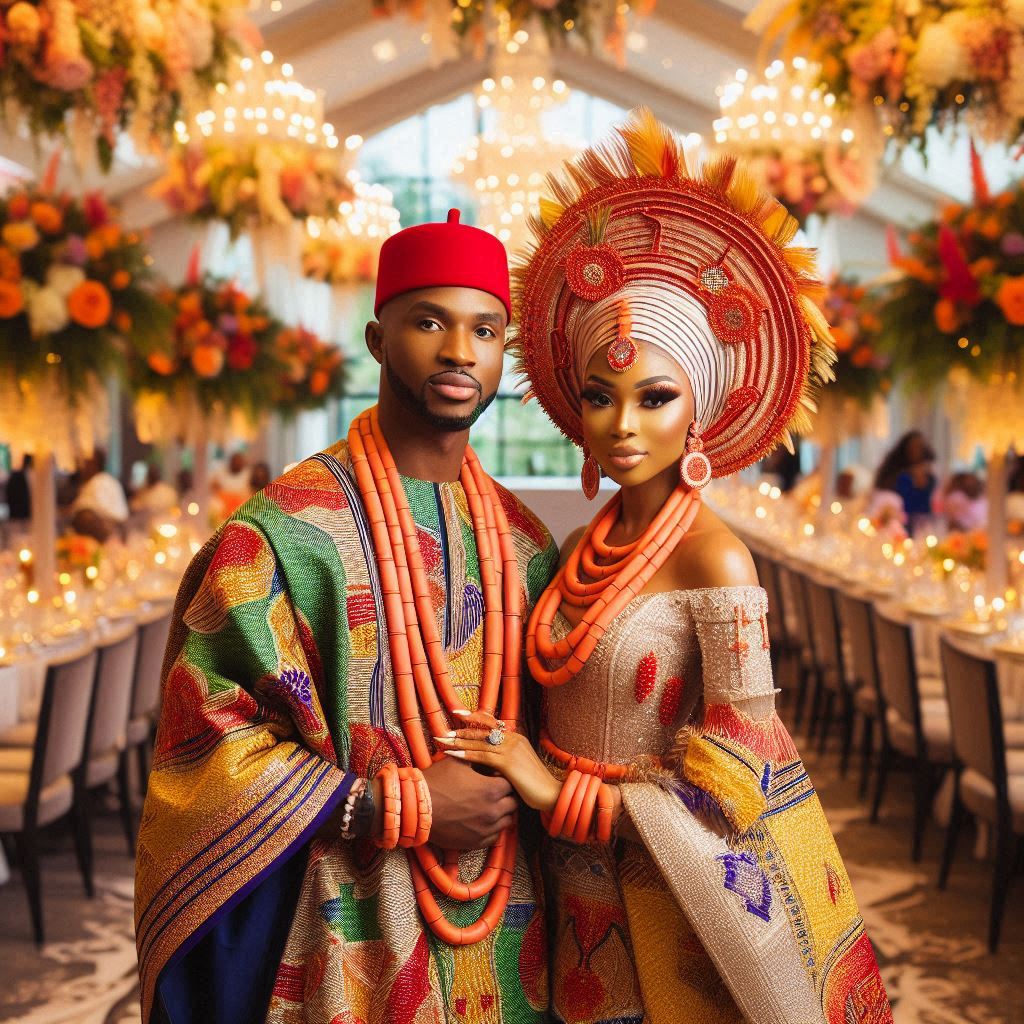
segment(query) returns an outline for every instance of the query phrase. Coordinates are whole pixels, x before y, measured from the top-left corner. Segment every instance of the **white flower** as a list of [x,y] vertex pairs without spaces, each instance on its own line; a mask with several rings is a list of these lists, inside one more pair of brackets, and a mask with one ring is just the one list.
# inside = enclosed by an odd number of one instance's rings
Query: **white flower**
[[962,20],[962,12],[955,12],[939,21],[926,25],[919,38],[914,59],[914,69],[921,82],[927,87],[940,89],[955,81],[971,77],[969,53],[961,41],[959,30]]
[[66,301],[60,293],[51,287],[44,286],[31,289],[26,297],[27,312],[32,336],[39,337],[53,334],[64,328],[69,320]]
[[85,280],[84,271],[78,267],[59,264],[54,264],[47,273],[46,285],[48,289],[52,289],[65,299],[74,289]]

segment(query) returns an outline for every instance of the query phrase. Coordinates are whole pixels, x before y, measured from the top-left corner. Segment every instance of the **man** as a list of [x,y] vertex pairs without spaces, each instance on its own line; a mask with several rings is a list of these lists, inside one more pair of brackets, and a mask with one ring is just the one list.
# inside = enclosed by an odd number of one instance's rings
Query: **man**
[[81,512],[93,513],[107,523],[109,528],[115,525],[119,526],[127,522],[129,515],[129,509],[124,490],[119,480],[106,471],[106,452],[98,447],[92,455],[83,461],[80,467],[80,489],[71,506],[70,512],[72,517]]
[[[145,1021],[186,1022],[516,1022],[540,1021],[547,1001],[543,922],[526,859],[510,839],[517,805],[505,780],[476,774],[464,764],[417,759],[412,738],[430,714],[424,702],[411,716],[404,708],[414,674],[419,696],[437,681],[436,664],[424,683],[422,657],[395,661],[416,636],[434,635],[442,646],[448,728],[483,703],[493,672],[495,594],[504,587],[498,631],[515,644],[502,654],[502,690],[517,661],[521,623],[554,570],[557,553],[547,532],[514,496],[465,469],[469,428],[498,391],[509,311],[507,255],[494,237],[460,224],[455,210],[447,222],[405,229],[386,243],[381,252],[375,313],[365,340],[381,367],[379,407],[356,422],[367,428],[366,446],[391,459],[397,496],[346,441],[298,466],[249,501],[198,555],[181,586],[165,663],[164,700],[139,843],[136,914]],[[383,850],[394,808],[386,792],[389,765],[417,762],[429,794],[429,847]],[[411,577],[433,616],[395,599],[396,550],[399,570],[415,555],[423,570]],[[513,860],[496,873],[480,870],[496,850]],[[421,855],[446,850],[424,884]],[[397,501],[411,518],[385,522],[380,511]],[[444,890],[482,894],[459,902],[439,891]]]

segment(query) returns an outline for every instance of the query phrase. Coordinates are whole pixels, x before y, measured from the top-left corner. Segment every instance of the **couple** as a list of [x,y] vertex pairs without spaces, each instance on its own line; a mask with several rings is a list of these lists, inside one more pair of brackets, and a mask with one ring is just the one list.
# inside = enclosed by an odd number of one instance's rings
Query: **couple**
[[[727,161],[690,174],[675,136],[640,111],[603,146],[585,153],[541,208],[536,245],[516,274],[517,351],[534,395],[559,429],[584,449],[583,491],[593,499],[603,471],[621,490],[559,553],[532,513],[486,475],[467,445],[469,429],[497,390],[511,309],[506,253],[496,239],[457,221],[409,228],[384,244],[367,344],[381,366],[380,403],[354,420],[346,440],[301,464],[251,499],[197,556],[182,585],[166,658],[163,707],[139,844],[136,921],[146,1022],[315,1022],[321,1024],[744,1021],[793,1024],[891,1021],[891,1013],[846,873],[806,771],[775,711],[764,598],[746,550],[701,501],[701,486],[752,463],[806,419],[809,388],[831,365],[827,328],[810,299],[812,254],[789,246],[797,225]],[[544,704],[533,744],[528,708]]]

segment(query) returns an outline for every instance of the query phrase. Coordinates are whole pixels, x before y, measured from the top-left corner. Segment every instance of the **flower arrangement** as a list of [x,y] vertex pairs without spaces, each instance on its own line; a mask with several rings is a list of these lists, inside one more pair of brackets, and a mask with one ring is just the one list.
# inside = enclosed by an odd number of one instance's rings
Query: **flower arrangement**
[[[578,41],[590,48],[601,43],[620,63],[624,63],[628,16],[634,12],[647,15],[655,7],[655,0],[602,0],[595,3],[584,0],[449,0],[441,6],[441,18],[445,5],[450,9],[444,22],[461,43],[480,53],[486,49],[488,27],[496,22],[507,26],[508,37],[518,46],[516,34],[538,23],[550,41]],[[374,11],[386,17],[401,12],[421,19],[426,13],[436,20],[434,9],[409,0],[373,0]]]
[[63,572],[83,571],[91,567],[98,568],[102,559],[103,551],[101,543],[91,536],[75,533],[69,533],[58,538],[56,542],[57,567]]
[[97,380],[119,368],[124,348],[152,344],[169,325],[169,317],[151,289],[150,259],[139,234],[122,229],[113,210],[99,194],[91,194],[78,201],[65,194],[53,195],[48,183],[40,187],[18,187],[0,200],[0,370],[9,370],[17,380],[31,384],[56,379],[64,395],[73,401],[95,387]]
[[823,304],[823,310],[831,328],[837,354],[837,360],[834,369],[836,379],[828,388],[826,393],[834,393],[853,400],[864,409],[869,408],[874,400],[890,390],[889,358],[876,345],[881,324],[874,303],[865,286],[849,278],[837,277],[830,282]]
[[344,359],[340,349],[302,327],[285,327],[277,337],[278,358],[282,366],[277,392],[274,398],[275,409],[287,415],[323,406],[331,397],[341,397],[344,384]]
[[185,106],[224,78],[229,56],[255,33],[241,15],[248,5],[238,0],[19,0],[0,13],[0,100],[11,103],[27,117],[32,135],[69,135],[80,160],[92,145],[104,170],[111,166],[117,131],[129,130],[136,145],[142,151],[171,142],[174,124],[183,117]]
[[[173,329],[155,344],[140,352],[134,366],[133,384],[140,397],[138,414],[144,416],[156,397],[166,400],[157,404],[165,415],[178,415],[183,434],[191,416],[207,417],[238,412],[251,424],[270,411],[281,370],[276,343],[282,326],[263,307],[232,283],[209,278],[199,281],[198,274],[191,271],[188,282],[176,289],[166,288],[159,296],[173,314]],[[160,432],[145,428],[148,437]]]
[[937,218],[909,234],[909,252],[902,252],[892,239],[890,243],[890,261],[902,274],[888,289],[880,309],[882,345],[892,354],[895,369],[905,371],[910,381],[922,389],[938,384],[956,367],[978,381],[1020,369],[1024,351],[1024,188],[1020,185],[991,196],[976,153],[972,153],[974,203],[968,206],[950,202],[942,207]]
[[367,238],[336,238],[323,233],[316,237],[307,234],[302,247],[302,274],[313,280],[335,285],[371,283],[374,279],[382,239],[374,240]]
[[972,128],[985,138],[1013,142],[1024,132],[1024,4],[1019,0],[956,0],[896,3],[891,0],[801,0],[786,7],[782,23],[778,0],[763,0],[745,23],[752,30],[782,36],[784,53],[800,53],[821,63],[824,83],[846,106],[872,106],[880,117],[883,133],[896,140],[923,145],[925,129],[969,116]]
[[933,546],[927,549],[933,560],[940,565],[948,572],[958,564],[972,569],[985,570],[989,545],[987,533],[982,529],[966,532],[952,532]]
[[294,219],[336,216],[340,204],[353,198],[353,187],[344,172],[337,152],[288,140],[269,139],[232,142],[202,139],[177,148],[170,154],[166,174],[154,185],[151,193],[166,203],[174,213],[203,221],[221,219],[227,222],[234,237],[245,228],[257,225],[288,224]]

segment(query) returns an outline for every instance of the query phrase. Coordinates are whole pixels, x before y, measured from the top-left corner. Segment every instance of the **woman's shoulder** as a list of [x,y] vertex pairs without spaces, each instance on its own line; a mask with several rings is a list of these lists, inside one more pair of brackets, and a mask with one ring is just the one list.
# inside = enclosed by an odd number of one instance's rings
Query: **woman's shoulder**
[[563,566],[573,551],[582,539],[586,531],[586,525],[581,525],[569,533],[569,534],[561,544],[559,552],[559,564]]
[[696,590],[758,586],[758,577],[751,554],[741,539],[710,509],[704,506],[684,540],[679,544],[666,565],[675,589]]

